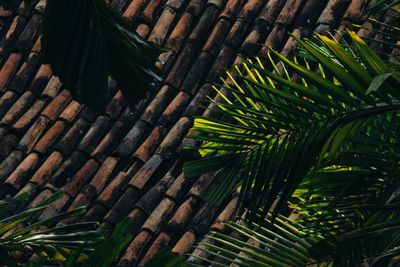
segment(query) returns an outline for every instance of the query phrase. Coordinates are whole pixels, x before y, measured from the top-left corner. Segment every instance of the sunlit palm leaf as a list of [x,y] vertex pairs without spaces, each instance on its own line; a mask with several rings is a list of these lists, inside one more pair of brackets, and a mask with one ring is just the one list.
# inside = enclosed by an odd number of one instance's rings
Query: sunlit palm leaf
[[[340,152],[348,139],[367,129],[363,126],[371,118],[395,112],[400,108],[400,95],[397,89],[400,84],[400,74],[395,72],[354,33],[349,32],[348,36],[353,41],[346,48],[325,36],[317,36],[325,48],[325,53],[308,42],[298,40],[300,44],[318,63],[315,67],[320,71],[315,73],[312,66],[305,61],[290,60],[271,49],[267,68],[258,58],[255,62],[245,59],[240,67],[235,69],[229,76],[235,86],[224,85],[234,96],[233,102],[224,97],[225,102],[216,103],[223,114],[232,118],[234,122],[229,123],[213,119],[197,118],[192,129],[202,134],[193,138],[207,141],[200,149],[202,155],[211,157],[185,164],[184,170],[187,175],[192,176],[220,169],[204,197],[207,201],[220,202],[235,188],[240,188],[243,207],[249,210],[248,218],[253,219],[259,207],[263,207],[262,216],[267,214],[275,200],[278,199],[273,215],[286,206],[287,201],[304,177],[324,166]],[[291,78],[293,73],[302,77],[298,81]],[[384,74],[384,79],[376,80]]]

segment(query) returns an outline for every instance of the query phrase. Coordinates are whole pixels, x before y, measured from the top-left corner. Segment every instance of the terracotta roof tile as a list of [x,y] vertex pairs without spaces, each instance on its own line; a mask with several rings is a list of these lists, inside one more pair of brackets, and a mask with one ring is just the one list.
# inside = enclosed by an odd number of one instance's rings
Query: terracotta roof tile
[[35,53],[30,53],[28,57],[18,70],[14,78],[10,84],[9,89],[15,92],[22,94],[26,89],[32,77],[37,69],[39,65],[39,55]]
[[235,48],[239,47],[242,41],[246,36],[247,31],[249,27],[248,23],[241,19],[237,19],[234,23],[231,29],[227,35],[224,42],[234,48]]
[[13,134],[8,134],[2,138],[0,142],[0,148],[1,146],[0,155],[0,160],[3,160],[12,150],[14,146],[18,140],[17,136],[16,136]]
[[171,241],[171,237],[168,234],[164,233],[160,233],[147,250],[146,254],[144,255],[142,259],[139,263],[138,266],[140,267],[144,267],[145,265],[160,249],[165,247],[168,246]]
[[120,267],[126,267],[133,266],[138,263],[140,257],[143,253],[150,243],[150,241],[153,237],[152,234],[146,231],[141,231],[134,239],[129,245],[117,266]]
[[21,139],[17,145],[19,149],[24,149],[22,150],[30,151],[36,143],[40,138],[41,136],[45,131],[50,123],[49,119],[41,115],[29,129]]
[[38,28],[41,19],[40,14],[36,13],[34,13],[31,17],[27,24],[26,24],[24,29],[20,35],[15,45],[15,48],[22,50],[26,50],[32,47],[34,43]]
[[32,124],[35,119],[36,118],[47,103],[47,101],[45,100],[36,100],[30,108],[26,111],[24,115],[17,120],[13,125],[12,128],[18,132],[20,132],[24,130]]
[[246,21],[247,22],[249,22],[255,18],[257,13],[258,13],[264,2],[265,1],[259,0],[248,0],[241,10],[238,15],[238,17]]
[[116,203],[115,203],[107,214],[104,218],[104,221],[111,223],[115,225],[128,215],[128,214],[132,209],[134,207],[135,203],[139,198],[141,193],[139,189],[129,186],[120,196]]
[[187,231],[178,241],[172,249],[172,251],[178,253],[182,255],[186,254],[192,247],[195,243],[196,241],[196,237],[194,233],[190,231]]
[[165,231],[166,231],[171,234],[175,235],[179,235],[185,229],[186,225],[190,222],[194,208],[195,210],[199,201],[196,197],[190,197],[178,207],[175,213],[168,222],[165,226]]
[[168,218],[169,218],[176,206],[175,202],[172,200],[168,198],[164,198],[153,211],[149,217],[145,222],[143,225],[143,229],[146,229],[154,233],[158,233],[166,222]]
[[0,99],[0,116],[3,117],[15,102],[16,101],[18,97],[15,93],[11,91],[8,91],[4,93]]
[[59,188],[65,185],[72,177],[83,165],[87,160],[87,156],[83,153],[79,151],[74,151],[62,164],[53,175],[51,179],[50,178],[50,183],[54,185],[55,187]]
[[42,113],[45,116],[51,120],[54,121],[63,110],[68,104],[71,101],[71,97],[69,91],[65,90],[62,91],[62,92],[58,94],[56,98],[52,101],[50,103]]
[[78,119],[72,126],[65,134],[57,143],[54,148],[60,151],[65,155],[69,155],[74,149],[74,146],[79,142],[84,134],[88,129],[90,124],[86,121],[82,119]]
[[101,161],[110,151],[112,151],[119,142],[120,139],[126,131],[126,127],[122,122],[118,121],[113,124],[113,125],[109,131],[107,132],[103,138],[92,152],[91,156]]
[[[206,101],[207,96],[222,100],[211,89],[211,84],[218,81],[227,69],[240,61],[238,54],[265,56],[264,45],[270,45],[289,56],[293,56],[298,43],[287,35],[289,30],[297,36],[308,36],[314,31],[323,32],[337,28],[341,31],[352,23],[365,23],[359,15],[369,1],[363,0],[342,1],[338,0],[268,0],[118,0],[108,1],[132,23],[132,29],[145,38],[158,44],[167,50],[159,58],[156,65],[165,72],[165,82],[159,85],[155,93],[142,100],[133,109],[128,106],[115,81],[109,78],[109,101],[105,112],[98,115],[74,101],[48,66],[42,64],[38,28],[45,3],[43,0],[26,11],[22,4],[16,13],[0,12],[0,195],[15,195],[35,189],[35,195],[27,202],[28,206],[41,201],[60,188],[67,193],[39,216],[43,218],[86,204],[90,210],[82,217],[73,220],[99,220],[103,231],[107,234],[126,216],[132,219],[130,230],[134,238],[119,262],[119,266],[144,265],[160,248],[170,245],[179,253],[193,253],[201,256],[201,250],[192,248],[196,240],[206,241],[202,237],[207,230],[225,231],[222,222],[233,218],[237,204],[237,196],[219,206],[207,204],[200,197],[212,181],[214,173],[188,179],[182,172],[182,163],[196,154],[191,151],[182,151],[182,145],[196,145],[196,141],[185,138],[195,115],[216,116],[216,105]],[[391,24],[398,19],[387,13],[384,20]]]
[[193,16],[191,13],[185,12],[181,17],[177,23],[176,27],[174,29],[166,42],[165,47],[172,50],[176,51],[180,50],[181,47],[184,41],[188,34],[193,20]]
[[33,175],[30,181],[35,184],[43,186],[48,180],[54,172],[61,164],[63,159],[63,155],[59,152],[55,151],[54,152],[50,154],[48,158],[46,160]]
[[173,26],[173,22],[175,18],[175,11],[169,8],[164,8],[163,12],[158,20],[155,25],[148,39],[150,41],[159,45],[162,45],[168,33],[170,28]]
[[18,166],[5,181],[4,183],[13,186],[16,190],[17,191],[22,188],[29,179],[31,177],[27,176],[33,173],[32,172],[35,168],[39,160],[39,155],[35,153],[30,153]]
[[19,53],[12,53],[8,58],[3,67],[0,71],[0,91],[4,91],[7,89],[5,88],[11,80],[16,71],[18,66],[21,59],[21,54]]
[[107,131],[111,122],[109,118],[104,116],[99,116],[86,133],[82,139],[79,143],[77,147],[77,149],[85,152],[89,154],[93,151],[102,138],[103,136]]

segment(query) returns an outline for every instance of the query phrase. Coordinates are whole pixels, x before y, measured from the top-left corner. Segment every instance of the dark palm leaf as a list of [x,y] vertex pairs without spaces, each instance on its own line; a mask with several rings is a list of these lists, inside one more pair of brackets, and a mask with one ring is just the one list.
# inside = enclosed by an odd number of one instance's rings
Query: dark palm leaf
[[42,44],[44,61],[50,64],[55,75],[59,76],[65,87],[69,89],[74,98],[97,111],[101,111],[105,108],[108,88],[107,81],[109,75],[116,80],[127,100],[132,104],[143,98],[156,80],[162,80],[160,70],[154,64],[161,50],[130,31],[130,25],[109,5],[102,0],[81,1],[77,0],[49,0],[44,13],[42,26],[43,30]]

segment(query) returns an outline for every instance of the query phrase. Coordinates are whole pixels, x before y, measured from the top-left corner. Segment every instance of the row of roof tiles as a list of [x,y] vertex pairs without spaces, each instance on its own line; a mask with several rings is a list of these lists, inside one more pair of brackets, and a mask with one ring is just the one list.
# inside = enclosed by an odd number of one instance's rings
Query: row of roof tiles
[[207,95],[212,95],[211,85],[233,64],[239,62],[237,54],[266,56],[262,45],[269,45],[287,55],[293,55],[297,44],[286,32],[291,31],[298,36],[309,36],[313,31],[324,32],[337,28],[341,31],[353,23],[362,23],[361,11],[368,5],[368,0],[354,0],[344,6],[340,0],[269,0],[208,0],[137,0],[133,1],[115,0],[111,4],[129,20],[139,35],[167,49],[156,64],[166,72],[165,82],[155,95],[141,101],[135,111],[129,109],[114,82],[109,80],[110,93],[108,106],[104,114],[98,116],[72,99],[69,93],[52,74],[51,69],[40,62],[40,38],[38,30],[45,1],[39,1],[33,10],[29,11],[22,6],[15,12],[0,11],[0,119],[0,196],[20,194],[33,189],[35,193],[26,205],[31,206],[50,196],[57,189],[64,189],[65,195],[41,214],[42,218],[83,205],[88,205],[88,212],[81,220],[100,220],[103,231],[108,232],[120,221],[127,216],[132,219],[131,230],[135,237],[121,257],[119,266],[142,265],[162,247],[172,246],[174,251],[185,253],[191,250],[196,240],[200,240],[209,229],[224,230],[221,222],[232,218],[237,202],[236,196],[221,206],[213,206],[201,200],[200,195],[214,178],[212,174],[189,180],[182,172],[182,162],[193,156],[181,152],[182,141],[190,128],[193,115],[213,116],[213,104],[206,111],[202,106]]

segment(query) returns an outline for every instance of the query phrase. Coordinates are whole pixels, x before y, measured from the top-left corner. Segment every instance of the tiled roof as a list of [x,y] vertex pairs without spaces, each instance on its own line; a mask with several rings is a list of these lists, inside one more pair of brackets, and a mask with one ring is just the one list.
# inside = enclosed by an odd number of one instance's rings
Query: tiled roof
[[[213,178],[212,174],[193,179],[186,178],[182,171],[182,162],[192,156],[181,150],[183,139],[190,129],[193,115],[211,116],[214,112],[213,106],[206,110],[203,106],[207,95],[213,95],[211,85],[233,64],[239,62],[238,53],[247,56],[266,56],[265,44],[273,47],[286,55],[292,55],[297,45],[288,35],[289,31],[298,36],[309,36],[313,31],[323,32],[350,27],[352,23],[363,23],[361,14],[368,4],[369,0],[247,0],[114,0],[111,4],[126,17],[141,36],[167,49],[160,57],[158,64],[166,73],[165,83],[159,88],[157,94],[141,101],[135,110],[130,110],[113,80],[109,81],[110,93],[109,103],[104,114],[96,116],[89,110],[72,99],[48,66],[40,63],[40,40],[38,29],[45,1],[41,0],[30,12],[22,7],[16,12],[0,11],[0,196],[19,194],[31,190],[36,191],[26,206],[31,206],[48,197],[57,189],[63,189],[65,194],[56,204],[42,213],[42,218],[83,205],[88,205],[88,212],[81,220],[99,220],[103,231],[108,232],[125,217],[131,217],[134,238],[121,257],[119,266],[142,265],[162,247],[171,246],[175,252],[185,253],[191,250],[195,242],[201,240],[209,228],[222,232],[224,226],[220,223],[232,217],[237,203],[236,196],[219,206],[213,206],[198,198]],[[368,31],[362,30],[362,34],[369,35]]]

